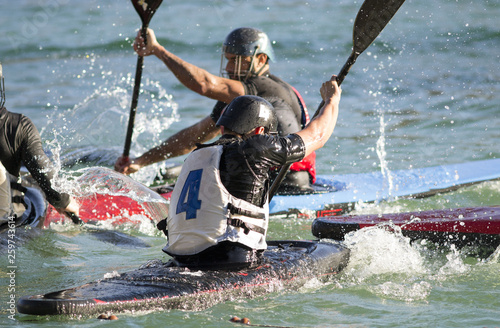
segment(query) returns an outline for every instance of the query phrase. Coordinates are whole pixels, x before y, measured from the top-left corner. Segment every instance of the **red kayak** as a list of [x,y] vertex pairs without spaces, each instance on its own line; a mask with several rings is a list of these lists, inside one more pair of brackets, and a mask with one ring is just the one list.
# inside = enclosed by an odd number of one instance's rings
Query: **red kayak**
[[[130,224],[134,225],[139,224],[146,218],[151,220],[154,225],[164,217],[156,215],[154,207],[149,203],[141,203],[127,196],[117,195],[95,194],[91,196],[77,198],[77,201],[80,205],[80,218],[83,223],[95,224],[99,222],[110,222],[114,225]],[[48,227],[52,223],[59,223],[69,219],[64,215],[57,212],[53,206],[49,205],[44,223],[44,227]],[[172,191],[166,191],[159,194],[164,198],[169,199]]]
[[[82,174],[78,179],[80,196],[75,197],[80,206],[79,221],[77,217],[73,222],[80,222],[94,224],[101,222],[108,222],[116,226],[127,224],[136,225],[149,219],[154,225],[168,215],[168,201],[173,188],[165,187],[159,187],[153,190],[135,181],[129,177],[118,173],[106,168],[94,167],[82,170]],[[43,227],[47,227],[52,223],[59,223],[70,219],[58,212],[49,204]]]
[[413,240],[424,239],[439,243],[452,243],[459,247],[467,245],[497,247],[500,243],[500,206],[488,207],[461,208],[444,210],[435,210],[387,214],[336,216],[321,217],[314,220],[312,227],[313,235],[320,238],[330,238],[342,241],[347,233],[367,227],[377,226],[375,225],[390,227],[390,224],[400,227],[403,235]]

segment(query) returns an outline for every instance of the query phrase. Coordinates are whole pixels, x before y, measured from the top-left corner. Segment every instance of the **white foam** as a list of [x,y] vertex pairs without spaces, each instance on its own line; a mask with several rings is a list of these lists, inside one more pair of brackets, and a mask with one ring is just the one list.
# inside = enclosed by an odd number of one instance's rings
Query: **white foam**
[[421,274],[426,272],[424,264],[424,259],[417,249],[411,246],[409,238],[403,237],[396,226],[376,226],[359,230],[348,234],[345,239],[345,243],[351,250],[351,255],[347,271],[359,280],[363,280],[374,275],[399,273],[397,274]]

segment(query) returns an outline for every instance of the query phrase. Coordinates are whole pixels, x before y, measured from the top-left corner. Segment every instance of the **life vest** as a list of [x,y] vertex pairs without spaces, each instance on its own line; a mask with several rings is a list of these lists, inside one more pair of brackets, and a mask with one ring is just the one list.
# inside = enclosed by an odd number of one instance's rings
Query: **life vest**
[[[315,166],[316,154],[317,153],[313,152],[301,160],[301,161],[293,163],[290,167],[290,171],[306,171],[309,173],[311,182],[314,183],[316,182],[316,173]],[[298,91],[293,87],[292,88],[296,95],[299,103],[301,107],[302,113],[301,121],[302,129],[308,124],[310,120],[306,105],[302,97]]]
[[186,159],[172,194],[169,213],[167,221],[168,242],[163,251],[172,256],[194,255],[210,247],[226,241],[237,243],[256,250],[263,250],[267,248],[266,239],[269,217],[269,206],[267,201],[262,208],[231,195],[220,181],[219,166],[223,148],[222,144],[194,150]]

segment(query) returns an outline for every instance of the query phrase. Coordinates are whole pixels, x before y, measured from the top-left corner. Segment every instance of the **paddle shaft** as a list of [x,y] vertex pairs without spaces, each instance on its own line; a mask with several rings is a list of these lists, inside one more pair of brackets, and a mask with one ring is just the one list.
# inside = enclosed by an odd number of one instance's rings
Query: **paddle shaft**
[[[336,79],[339,86],[340,86],[352,66],[355,62],[360,53],[353,51],[341,70]],[[324,100],[322,100],[315,113],[313,116],[313,118],[317,116],[324,105],[325,104]]]
[[[132,98],[127,131],[124,149],[123,154],[124,157],[128,157],[130,152],[131,143],[134,125],[135,123],[135,117],[137,110],[138,101],[143,68],[144,56],[138,56],[137,61],[135,77],[135,81]],[[141,34],[146,42],[147,25],[142,25]]]
[[64,214],[69,218],[71,219],[74,224],[82,225],[84,224],[82,220],[74,213],[70,212],[65,212]]
[[[128,158],[129,156],[133,131],[140,89],[140,86],[144,61],[143,56],[138,56],[136,70],[131,106],[127,131],[123,154],[123,157]],[[154,14],[162,2],[162,0],[132,0],[133,5],[140,17],[142,22],[141,34],[146,44],[147,40],[146,38],[148,25]]]
[[[360,9],[356,17],[353,30],[353,50],[337,77],[337,83],[340,86],[350,69],[356,61],[357,57],[371,44],[389,22],[405,0],[365,0]],[[272,199],[286,175],[292,163],[282,166],[269,191],[269,201]],[[313,119],[318,115],[325,102],[323,100],[315,113]]]

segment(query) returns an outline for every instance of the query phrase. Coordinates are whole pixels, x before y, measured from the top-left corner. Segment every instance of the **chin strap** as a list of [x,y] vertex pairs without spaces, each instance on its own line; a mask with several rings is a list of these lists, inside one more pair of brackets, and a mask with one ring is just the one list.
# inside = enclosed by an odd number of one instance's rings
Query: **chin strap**
[[250,67],[244,79],[245,80],[251,77],[259,76],[267,67],[267,62],[257,71],[256,72],[252,72],[254,68],[254,64],[257,57],[257,53],[260,46],[257,46],[253,55]]

